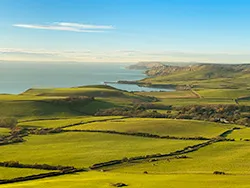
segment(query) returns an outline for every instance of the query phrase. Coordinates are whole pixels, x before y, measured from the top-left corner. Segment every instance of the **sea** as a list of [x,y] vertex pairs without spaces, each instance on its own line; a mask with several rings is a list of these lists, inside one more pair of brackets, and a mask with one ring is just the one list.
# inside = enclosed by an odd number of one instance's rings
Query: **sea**
[[[127,80],[129,81],[140,80],[146,77],[143,70],[130,70],[126,68],[130,64],[126,63],[86,63],[58,62],[54,63],[42,62],[0,62],[0,94],[19,94],[30,88],[75,87],[79,86],[92,85],[102,85],[106,82],[116,82],[120,80]],[[144,87],[140,87],[136,85],[126,84],[115,84],[107,84],[116,88],[129,91],[170,91],[172,90]]]

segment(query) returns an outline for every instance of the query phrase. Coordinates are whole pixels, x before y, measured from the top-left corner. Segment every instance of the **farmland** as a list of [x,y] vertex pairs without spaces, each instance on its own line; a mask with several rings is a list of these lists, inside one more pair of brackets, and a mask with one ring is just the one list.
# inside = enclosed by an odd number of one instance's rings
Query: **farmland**
[[217,73],[208,82],[203,75],[209,71],[203,67],[197,70],[193,77],[185,71],[171,75],[164,75],[148,78],[140,82],[150,81],[154,84],[179,84],[183,86],[184,82],[180,75],[186,79],[187,85],[191,83],[193,88],[168,92],[128,92],[108,86],[88,86],[69,88],[30,89],[18,95],[0,95],[0,111],[1,115],[0,138],[0,182],[2,188],[27,187],[73,187],[117,187],[120,183],[132,188],[145,187],[226,187],[247,187],[250,176],[250,154],[249,89],[245,79],[249,79],[247,75],[240,75],[236,72],[234,76],[239,76],[234,83],[224,73],[222,79]]

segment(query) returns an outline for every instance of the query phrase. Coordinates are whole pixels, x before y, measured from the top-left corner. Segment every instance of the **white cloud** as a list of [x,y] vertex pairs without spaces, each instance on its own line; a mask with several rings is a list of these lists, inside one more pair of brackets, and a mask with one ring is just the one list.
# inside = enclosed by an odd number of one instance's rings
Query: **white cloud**
[[47,25],[29,24],[15,24],[12,26],[16,27],[32,29],[52,30],[66,31],[79,32],[92,33],[96,33],[105,32],[105,30],[115,29],[114,28],[113,26],[97,25],[93,25],[76,23],[58,22],[56,23],[55,23]]
[[109,25],[110,26],[98,25],[92,25],[86,24],[72,23],[62,22],[58,22],[60,23],[55,23],[61,26],[71,27],[85,29],[114,29],[114,27]]

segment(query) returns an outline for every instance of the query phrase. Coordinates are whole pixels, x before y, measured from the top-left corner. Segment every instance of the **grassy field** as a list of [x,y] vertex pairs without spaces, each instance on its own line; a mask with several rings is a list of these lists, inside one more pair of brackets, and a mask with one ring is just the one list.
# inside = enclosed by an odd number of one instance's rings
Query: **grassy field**
[[244,139],[250,139],[250,128],[242,128],[239,130],[234,130],[230,135],[229,133],[228,138],[232,138],[237,140]]
[[0,127],[0,136],[3,136],[11,134],[10,133],[10,129],[6,128],[4,128]]
[[169,160],[164,160],[151,163],[144,163],[132,166],[127,166],[115,170],[124,173],[141,173],[145,171],[154,174],[189,174],[211,174],[215,171],[220,171],[231,174],[245,174],[250,175],[249,171],[250,167],[250,144],[246,142],[220,142],[203,148],[198,151],[188,154],[189,158],[185,159],[175,159],[168,161]]
[[191,91],[173,91],[169,92],[137,92],[135,93],[143,96],[149,96],[159,98],[159,99],[172,98],[176,99],[177,98],[186,98],[184,99],[191,98],[197,98],[197,96]]
[[3,188],[34,188],[32,187],[40,188],[44,188],[48,187],[55,188],[77,188],[81,187],[100,188],[104,188],[113,187],[112,184],[122,182],[128,185],[128,187],[135,188],[153,188],[151,187],[164,188],[168,187],[175,188],[185,187],[200,188],[212,188],[216,187],[223,188],[247,188],[250,176],[243,176],[237,175],[229,176],[207,175],[181,175],[177,174],[173,175],[162,175],[138,174],[130,174],[112,173],[92,172],[87,173],[80,173],[76,175],[66,175],[61,177],[49,178],[33,181],[4,185],[0,186]]
[[162,99],[158,102],[155,102],[155,104],[168,105],[180,106],[195,105],[210,105],[227,104],[236,104],[234,100],[230,99],[220,98],[221,99],[215,98],[202,98],[184,99],[174,99],[168,98],[170,99],[164,98],[166,99]]
[[18,124],[18,126],[27,127],[34,127],[51,128],[56,128],[70,125],[78,123],[86,123],[94,121],[104,120],[113,119],[118,119],[123,117],[117,116],[99,116],[101,117],[93,116],[81,116],[83,117],[71,118],[67,119],[49,120],[42,120],[26,122],[22,122]]
[[144,118],[130,118],[126,119],[118,120],[114,120],[103,122],[97,122],[75,126],[66,129],[73,130],[113,130],[121,132],[139,132],[150,133],[160,135],[166,135],[182,137],[195,137],[199,136],[208,137],[215,137],[219,135],[229,129],[235,127],[235,125],[230,125],[220,124],[209,122],[204,121],[186,120],[162,119]]
[[[64,88],[42,89],[30,89],[23,93],[19,95],[0,95],[0,112],[1,116],[9,117],[9,116],[18,118],[19,119],[31,117],[65,117],[85,115],[92,115],[98,111],[98,110],[120,106],[125,106],[140,102],[147,102],[152,100],[150,97],[146,96],[137,95],[129,92],[123,91],[113,88],[109,86],[84,86],[86,87],[72,88]],[[79,96],[95,97],[95,100],[83,100],[73,104],[62,99],[73,96],[75,97]]]
[[126,136],[96,133],[59,133],[61,134],[47,135],[37,135],[26,137],[27,141],[19,144],[1,146],[1,152],[0,161],[7,161],[11,160],[31,164],[35,163],[57,165],[71,165],[79,167],[87,167],[93,164],[126,157],[138,156],[143,155],[159,153],[168,153],[175,150],[182,149],[187,146],[199,143],[201,141],[192,141],[170,140],[144,138],[132,136]]
[[[238,78],[230,78],[223,74],[224,77],[215,77],[208,80],[203,76],[208,72],[200,70],[193,75],[188,72],[181,72],[175,75],[164,76],[146,79],[156,83],[163,84],[192,85],[194,90],[190,91],[158,92],[127,92],[107,86],[88,86],[72,88],[30,89],[19,95],[0,95],[0,116],[16,117],[19,121],[18,126],[22,127],[45,128],[57,128],[79,123],[84,124],[68,127],[63,131],[71,131],[56,134],[38,135],[30,135],[23,137],[24,142],[0,146],[0,162],[7,161],[16,161],[27,164],[42,164],[72,166],[79,168],[88,167],[94,164],[129,157],[141,156],[160,153],[165,154],[201,143],[206,141],[160,139],[105,133],[98,133],[76,132],[82,130],[108,130],[131,133],[149,133],[163,136],[188,137],[200,137],[213,138],[238,125],[230,124],[221,124],[204,121],[173,119],[149,118],[125,118],[117,116],[106,116],[98,117],[92,115],[101,109],[131,106],[148,102],[159,105],[151,105],[159,112],[166,113],[169,106],[205,105],[220,104],[236,104],[235,99],[241,97],[250,96],[249,85],[248,81],[250,77],[246,75],[236,75]],[[241,130],[235,130],[226,137],[236,139],[236,141],[222,141],[203,147],[196,151],[184,154],[189,158],[181,158],[163,159],[152,162],[147,160],[125,163],[115,166],[110,166],[103,172],[92,171],[56,177],[3,185],[0,187],[7,188],[17,187],[28,188],[34,187],[41,188],[49,187],[54,188],[69,187],[73,188],[84,187],[96,188],[102,187],[109,188],[114,183],[122,182],[133,188],[169,187],[173,188],[190,187],[215,188],[213,187],[231,188],[238,187],[243,188],[250,187],[248,184],[250,176],[250,142],[240,140],[245,139],[250,139],[250,128],[239,126]],[[5,179],[42,173],[48,171],[0,167],[0,179]],[[79,101],[73,103],[61,99],[74,96],[83,96],[94,97],[94,99]],[[0,128],[0,136],[9,134],[9,129]],[[245,104],[250,105],[250,100],[238,100],[240,105]],[[227,175],[213,175],[213,171],[223,171]],[[172,114],[178,112],[173,108]],[[158,102],[152,98],[158,98]],[[52,118],[62,118],[56,120]],[[145,170],[149,174],[144,174]],[[147,109],[151,111],[155,109]]]
[[50,171],[34,169],[16,168],[10,168],[4,167],[0,167],[0,180],[3,179],[10,179],[19,177],[23,177],[33,175],[43,173],[47,173],[52,171]]
[[200,94],[202,97],[207,98],[218,98],[235,99],[241,97],[243,97],[250,96],[250,90],[246,90],[240,89],[237,90],[233,89],[207,89],[203,90],[196,90],[196,92]]

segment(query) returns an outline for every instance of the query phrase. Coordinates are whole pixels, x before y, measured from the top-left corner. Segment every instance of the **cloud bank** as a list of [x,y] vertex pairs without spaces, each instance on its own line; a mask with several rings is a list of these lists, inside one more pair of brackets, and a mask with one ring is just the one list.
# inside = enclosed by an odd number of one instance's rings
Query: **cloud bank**
[[4,48],[0,48],[0,59],[7,60],[15,59],[30,60],[39,60],[54,61],[52,60],[65,61],[94,62],[127,62],[150,61],[175,62],[189,62],[226,63],[250,63],[250,54],[248,53],[204,53],[169,51],[151,51],[129,50],[112,50],[92,51],[88,49],[74,50],[55,50],[33,49]]
[[96,33],[105,32],[105,31],[114,29],[114,27],[110,25],[98,25],[82,24],[78,23],[60,22],[54,22],[56,23],[46,25],[32,24],[14,24],[13,26],[15,27],[31,29],[35,29],[50,30],[66,31],[77,32],[92,33]]

